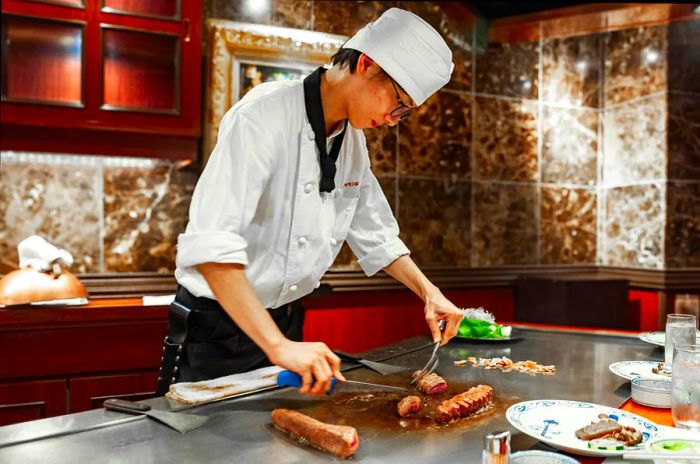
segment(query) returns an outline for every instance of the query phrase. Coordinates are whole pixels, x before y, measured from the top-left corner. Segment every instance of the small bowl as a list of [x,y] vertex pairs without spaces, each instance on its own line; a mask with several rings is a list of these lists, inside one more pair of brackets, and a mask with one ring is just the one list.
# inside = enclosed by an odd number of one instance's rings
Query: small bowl
[[631,389],[632,395],[632,400],[637,403],[643,405],[658,408],[671,408],[672,385],[671,381],[650,379],[644,379],[636,376],[632,381],[632,385]]
[[521,451],[511,454],[510,459],[510,464],[580,464],[580,461],[563,454],[545,451],[535,450],[530,450],[526,451]]

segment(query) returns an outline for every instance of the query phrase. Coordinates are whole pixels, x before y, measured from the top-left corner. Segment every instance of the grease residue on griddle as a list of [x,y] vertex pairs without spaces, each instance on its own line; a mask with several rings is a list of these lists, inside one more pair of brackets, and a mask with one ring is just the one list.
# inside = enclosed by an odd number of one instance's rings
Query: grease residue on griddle
[[[489,406],[468,417],[457,420],[445,425],[437,424],[433,417],[434,410],[441,402],[467,390],[476,385],[456,382],[450,382],[446,391],[438,395],[423,395],[416,392],[402,393],[383,391],[367,391],[337,392],[308,409],[300,411],[320,421],[338,425],[350,425],[357,428],[368,428],[386,431],[430,431],[466,427],[471,428],[496,416],[501,416],[514,401],[502,398],[495,392],[493,401]],[[399,401],[409,394],[420,396],[423,401],[421,408],[417,414],[403,419],[397,414],[396,407]]]

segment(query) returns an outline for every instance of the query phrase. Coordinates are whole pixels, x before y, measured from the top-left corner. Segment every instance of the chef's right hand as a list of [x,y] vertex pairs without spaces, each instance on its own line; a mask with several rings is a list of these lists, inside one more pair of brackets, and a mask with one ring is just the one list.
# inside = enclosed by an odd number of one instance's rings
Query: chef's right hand
[[323,342],[297,342],[286,340],[267,354],[273,364],[292,371],[300,375],[302,379],[302,385],[299,393],[307,393],[320,395],[325,393],[330,389],[332,377],[344,382],[346,380],[340,371],[341,365],[340,359]]

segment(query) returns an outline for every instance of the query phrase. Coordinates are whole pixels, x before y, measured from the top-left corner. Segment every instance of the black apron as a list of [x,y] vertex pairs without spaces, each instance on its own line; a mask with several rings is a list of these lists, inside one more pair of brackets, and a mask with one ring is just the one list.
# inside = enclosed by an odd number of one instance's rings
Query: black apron
[[[245,372],[272,365],[265,354],[233,321],[216,300],[195,296],[182,286],[178,286],[175,300],[170,306],[168,335],[164,341],[163,354],[156,395],[165,395],[172,383],[207,380],[237,373]],[[299,300],[268,311],[283,334],[290,340],[301,341],[303,337],[303,327],[305,311]]]

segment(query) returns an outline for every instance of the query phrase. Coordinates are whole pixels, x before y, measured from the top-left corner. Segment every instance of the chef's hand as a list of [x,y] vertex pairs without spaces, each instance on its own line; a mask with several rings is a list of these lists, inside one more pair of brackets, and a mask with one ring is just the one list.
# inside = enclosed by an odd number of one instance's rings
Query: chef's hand
[[461,321],[463,317],[463,313],[437,289],[427,295],[425,299],[425,317],[430,329],[434,342],[440,341],[441,333],[438,324],[439,320],[445,320],[446,324],[441,345],[445,344],[456,335]]
[[281,344],[273,349],[268,355],[270,361],[274,364],[299,374],[302,379],[302,385],[298,392],[321,395],[326,393],[331,385],[331,379],[335,378],[345,382],[345,378],[340,371],[342,361],[322,342],[296,342],[286,339]]

